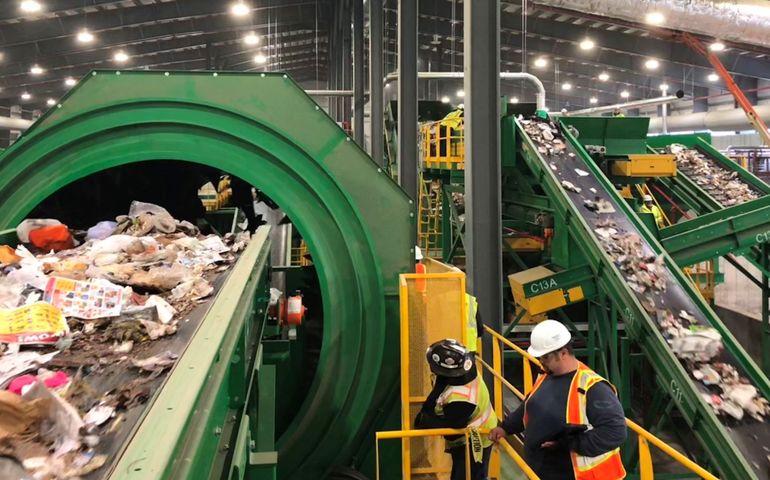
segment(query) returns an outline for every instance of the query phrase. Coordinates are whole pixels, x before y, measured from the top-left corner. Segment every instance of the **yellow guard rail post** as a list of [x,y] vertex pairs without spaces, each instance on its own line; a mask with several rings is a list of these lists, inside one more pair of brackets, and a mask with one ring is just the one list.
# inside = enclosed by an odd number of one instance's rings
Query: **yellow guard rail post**
[[[671,458],[695,474],[706,480],[718,480],[718,478],[636,423],[626,417],[627,427],[635,432],[638,437],[640,480],[652,480],[654,476],[652,458],[650,453],[649,444],[654,445]],[[494,344],[502,344],[522,355],[524,372],[524,392],[519,391],[490,366],[480,360],[481,364],[496,376],[501,376],[501,383],[508,388],[521,400],[532,390],[532,379],[531,364],[541,366],[537,359],[494,330],[485,325],[485,329],[495,340]],[[498,349],[502,352],[503,348]]]

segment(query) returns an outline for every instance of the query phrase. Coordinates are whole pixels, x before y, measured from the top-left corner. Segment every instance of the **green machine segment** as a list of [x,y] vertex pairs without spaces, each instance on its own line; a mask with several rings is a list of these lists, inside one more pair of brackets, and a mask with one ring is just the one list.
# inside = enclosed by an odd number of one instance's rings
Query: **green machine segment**
[[388,428],[390,419],[397,419],[398,351],[388,347],[398,340],[398,275],[412,270],[414,209],[406,195],[290,78],[282,74],[93,71],[0,156],[0,228],[13,228],[34,208],[57,190],[92,173],[135,162],[170,160],[208,165],[239,177],[263,191],[284,209],[309,246],[319,279],[323,308],[323,336],[316,374],[305,399],[279,438],[271,438],[270,414],[274,414],[278,369],[261,361],[266,352],[261,342],[267,272],[266,233],[261,232],[231,274],[176,369],[171,373],[113,471],[112,478],[208,478],[218,472],[229,478],[274,478],[276,471],[280,478],[322,478],[335,466],[351,466],[372,474],[374,467],[374,431]]

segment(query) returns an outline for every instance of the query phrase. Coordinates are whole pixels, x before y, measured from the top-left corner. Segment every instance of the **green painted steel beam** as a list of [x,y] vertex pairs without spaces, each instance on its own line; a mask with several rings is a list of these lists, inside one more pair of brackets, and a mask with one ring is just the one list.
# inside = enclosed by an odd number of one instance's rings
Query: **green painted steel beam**
[[277,444],[281,478],[320,478],[335,464],[351,465],[373,451],[373,432],[378,429],[379,410],[396,408],[396,396],[381,386],[394,384],[398,377],[398,351],[387,347],[398,341],[398,274],[412,271],[415,228],[414,206],[402,191],[287,75],[272,73],[95,71],[88,75],[0,156],[0,229],[15,227],[34,207],[60,188],[93,173],[133,162],[171,160],[209,165],[237,176],[264,192],[284,209],[310,247],[319,279],[323,304],[324,331],[317,371],[303,406]]
[[770,195],[753,201],[716,211],[685,222],[681,222],[660,230],[659,235],[663,246],[679,265],[686,266],[717,257],[754,247],[770,240]]

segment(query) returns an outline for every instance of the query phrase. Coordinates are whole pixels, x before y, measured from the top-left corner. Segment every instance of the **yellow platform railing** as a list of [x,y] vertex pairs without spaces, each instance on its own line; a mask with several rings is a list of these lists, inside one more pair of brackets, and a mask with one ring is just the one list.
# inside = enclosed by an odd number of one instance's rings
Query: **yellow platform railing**
[[[639,455],[640,480],[654,480],[654,472],[652,458],[650,450],[650,443],[672,459],[695,474],[706,480],[718,480],[718,478],[697,464],[662,440],[631,420],[626,417],[626,424],[628,428],[637,434]],[[499,379],[500,383],[510,390],[522,401],[533,387],[532,371],[531,364],[541,366],[537,359],[494,330],[485,325],[485,329],[494,339],[495,352],[500,352],[505,345],[522,356],[523,364],[523,374],[524,392],[520,391],[501,376]],[[488,365],[484,364],[487,369],[493,372],[497,380],[498,374]]]
[[444,120],[425,123],[420,126],[422,158],[425,168],[450,169],[464,169],[465,158],[464,153],[464,118],[456,118],[449,121]]

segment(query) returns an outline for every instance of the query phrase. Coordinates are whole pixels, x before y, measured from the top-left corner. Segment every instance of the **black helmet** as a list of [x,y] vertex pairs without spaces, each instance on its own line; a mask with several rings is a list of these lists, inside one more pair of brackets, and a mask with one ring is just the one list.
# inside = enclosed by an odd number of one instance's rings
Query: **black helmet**
[[438,376],[451,377],[460,377],[468,373],[473,368],[473,361],[472,356],[465,346],[453,339],[445,339],[434,343],[427,348],[426,355],[427,361],[432,372]]

